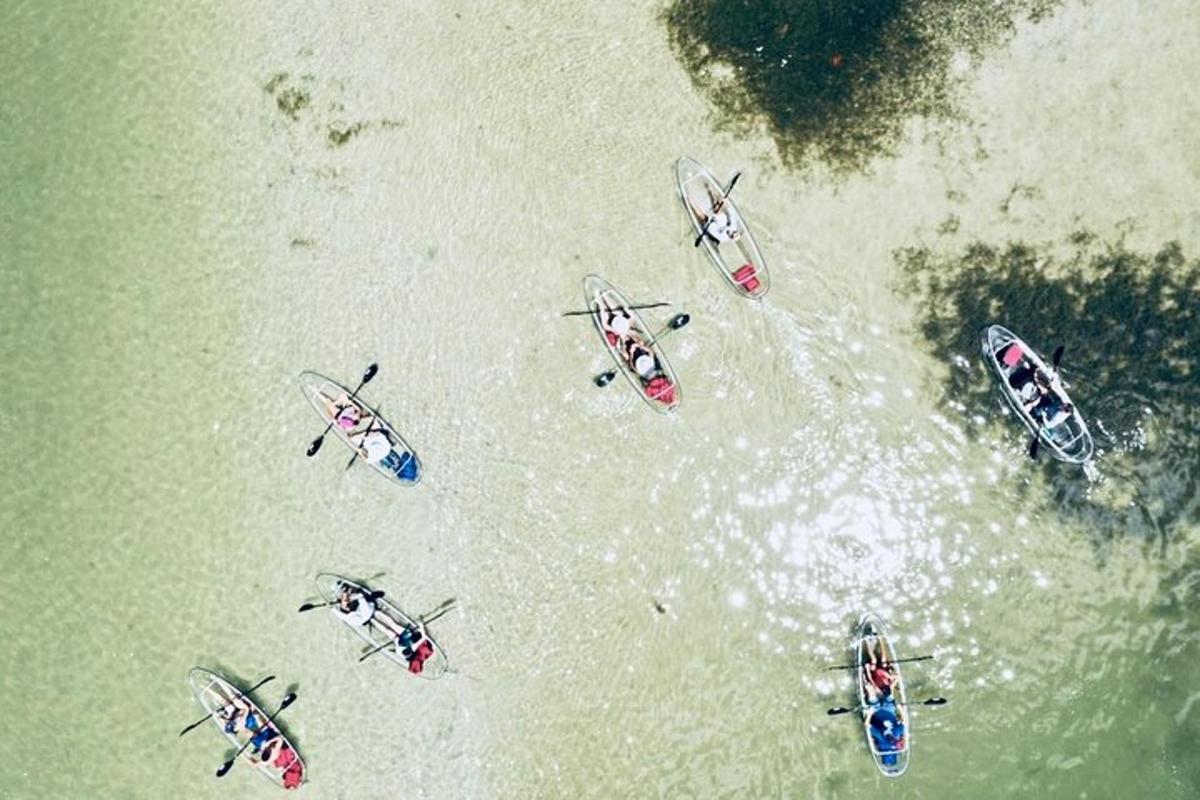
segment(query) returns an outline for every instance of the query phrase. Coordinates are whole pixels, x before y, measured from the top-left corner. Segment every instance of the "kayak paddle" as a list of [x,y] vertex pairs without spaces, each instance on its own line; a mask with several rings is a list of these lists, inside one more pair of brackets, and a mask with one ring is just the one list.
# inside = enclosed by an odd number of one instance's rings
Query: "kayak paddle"
[[[267,730],[274,719],[296,699],[296,693],[288,693],[283,699],[278,709],[272,714],[267,719],[258,730]],[[253,741],[252,738],[242,745],[232,758],[225,762],[215,773],[218,778],[223,777],[231,768],[236,760]]]
[[[648,348],[663,337],[672,331],[680,329],[685,326],[690,322],[690,315],[684,313],[680,313],[670,320],[667,326],[652,337],[645,345]],[[603,388],[609,384],[615,378],[616,370],[609,370],[596,376],[593,380],[596,386]]]
[[[670,305],[670,302],[657,302],[649,304],[633,305],[624,307],[631,310],[640,309],[647,309]],[[592,309],[585,311],[577,311],[563,312],[560,316],[565,317],[580,315],[591,315],[595,313]]]
[[[923,655],[925,656],[904,658],[891,661],[877,662],[886,665],[890,665],[898,663],[904,663],[917,662],[927,660],[931,660],[935,657],[931,655]],[[858,664],[851,664],[849,665],[841,665],[829,667],[828,670],[854,669],[858,667]]]
[[[897,705],[905,705],[910,706],[914,705],[937,706],[944,705],[948,703],[947,699],[943,697],[933,697],[917,703],[903,703]],[[864,707],[860,706],[855,708],[837,707],[831,708],[827,710],[827,714],[831,716],[850,713],[861,710]]]
[[[374,377],[378,370],[378,363],[371,363],[363,374],[360,384],[350,395],[349,399],[353,401],[357,393],[367,383]],[[307,456],[312,457],[318,452],[323,442],[324,437],[332,428],[336,421],[331,421],[321,435],[314,439],[306,452]]]
[[[318,608],[330,606],[336,604],[337,600],[317,604],[305,603],[298,609],[298,613],[303,613]],[[385,592],[381,590],[369,592],[368,599],[373,602],[385,596]]]
[[710,226],[723,205],[725,199],[730,193],[736,184],[740,177],[741,173],[737,172],[732,178],[727,188],[723,191],[721,200],[715,205],[712,212],[708,217],[694,243],[694,247],[699,247]]
[[[276,676],[269,675],[254,686],[240,693],[235,699],[240,699],[274,679]],[[181,731],[179,735],[181,737],[203,723],[218,712],[215,710],[204,717],[188,726]]]
[[[1042,419],[1040,424],[1029,447],[1028,452],[1029,458],[1036,460],[1040,445],[1040,434],[1046,420]],[[1052,368],[1057,369],[1063,355],[1064,349],[1064,345],[1059,345],[1054,352],[1052,356]]]

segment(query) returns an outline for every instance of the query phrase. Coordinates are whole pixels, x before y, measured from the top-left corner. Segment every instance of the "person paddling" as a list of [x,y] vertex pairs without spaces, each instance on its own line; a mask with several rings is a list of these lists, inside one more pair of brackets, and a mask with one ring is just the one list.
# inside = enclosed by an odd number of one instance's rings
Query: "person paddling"
[[705,231],[705,236],[718,246],[722,243],[739,239],[742,234],[741,228],[735,215],[726,205],[725,198],[715,194],[711,186],[704,184],[708,199],[707,208],[702,207],[693,202],[691,194],[687,193],[689,206]]
[[340,585],[337,603],[334,609],[348,624],[356,626],[369,623],[375,615],[376,605],[369,595],[344,583]]

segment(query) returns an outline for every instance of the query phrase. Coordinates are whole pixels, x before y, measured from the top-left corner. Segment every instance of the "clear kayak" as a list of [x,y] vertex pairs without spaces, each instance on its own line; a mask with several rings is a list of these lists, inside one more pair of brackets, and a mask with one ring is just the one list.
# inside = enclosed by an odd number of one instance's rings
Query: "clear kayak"
[[[732,198],[726,197],[720,211],[726,224],[741,231],[736,239],[720,242],[716,236],[706,233],[701,243],[714,265],[735,292],[750,299],[761,299],[770,289],[770,278],[765,261],[750,228],[745,223]],[[677,180],[680,199],[698,237],[703,229],[706,218],[722,196],[724,189],[714,176],[700,163],[688,157],[681,157],[677,163]]]
[[[617,289],[596,275],[587,275],[583,282],[584,296],[596,328],[618,369],[648,405],[661,413],[672,411],[680,405],[681,395],[675,374],[661,347],[655,340],[655,335]],[[628,330],[620,330],[619,316],[628,320]],[[645,365],[642,373],[634,366],[640,363]]]
[[[361,623],[331,606],[330,613],[338,622],[347,626],[359,638],[373,650],[391,642],[391,646],[384,648],[379,655],[388,658],[403,667],[412,674],[431,680],[441,678],[448,669],[448,658],[443,650],[419,621],[406,614],[385,596],[375,600],[375,613],[366,621]],[[364,597],[372,591],[369,587],[342,576],[323,572],[316,577],[317,589],[326,602],[336,603],[343,585],[349,587],[352,596],[357,595]],[[428,647],[422,650],[419,644],[410,657],[406,656],[395,640],[396,631],[406,627],[422,631],[422,641],[428,642]]]
[[[881,773],[889,777],[899,777],[907,768],[910,756],[912,735],[904,684],[898,664],[893,663],[899,658],[881,619],[872,613],[861,617],[855,648],[856,680],[865,736],[872,756]],[[867,666],[873,656],[877,664],[886,665],[891,683],[890,701],[879,694],[872,696],[869,672]]]
[[[210,716],[218,730],[236,748],[240,748],[255,736],[256,730],[269,716],[248,697],[242,696],[242,691],[218,674],[203,668],[196,667],[189,672],[189,681],[196,700]],[[281,787],[287,789],[297,789],[306,779],[306,768],[298,753],[280,729],[273,722],[271,728],[277,735],[267,740],[257,752],[248,748],[241,757],[255,766],[260,773]],[[255,715],[256,721],[248,730],[245,723],[248,713]],[[230,727],[228,717],[236,713]]]
[[357,409],[363,421],[347,431],[335,423],[330,430],[350,449],[360,453],[372,439],[383,441],[391,448],[385,457],[373,461],[362,457],[378,472],[393,482],[405,486],[414,486],[420,482],[423,471],[420,461],[413,449],[393,427],[359,397],[350,400],[351,390],[334,380],[314,372],[307,371],[300,374],[299,381],[303,393],[319,416],[327,425],[333,422],[338,410],[351,406]]
[[[982,350],[984,357],[998,377],[1002,392],[1011,407],[1032,434],[1039,437],[1042,443],[1058,459],[1065,462],[1082,464],[1090,460],[1094,452],[1094,442],[1080,413],[1075,409],[1061,381],[1051,367],[1026,343],[1001,325],[991,325],[984,330],[982,336]],[[1071,413],[1061,413],[1047,421],[1035,418],[1022,401],[1022,392],[1032,385],[1036,370],[1050,377],[1049,386],[1050,400],[1059,408],[1072,407]]]

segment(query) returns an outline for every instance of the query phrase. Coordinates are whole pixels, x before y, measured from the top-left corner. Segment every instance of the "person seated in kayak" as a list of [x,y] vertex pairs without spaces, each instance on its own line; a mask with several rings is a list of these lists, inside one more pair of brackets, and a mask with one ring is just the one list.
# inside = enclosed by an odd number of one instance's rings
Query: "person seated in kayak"
[[705,235],[716,245],[729,241],[735,241],[741,237],[742,231],[735,216],[726,206],[724,197],[718,197],[707,183],[705,187],[708,199],[707,208],[698,205],[693,201],[692,194],[688,194],[689,206],[705,231]]
[[627,363],[642,380],[649,380],[658,370],[658,362],[652,351],[636,337],[630,337],[624,343],[624,353]]
[[387,635],[395,640],[399,652],[407,659],[411,660],[415,649],[419,643],[426,639],[423,632],[423,625],[407,625],[385,614],[378,614],[374,620]]
[[613,309],[606,306],[601,315],[601,323],[609,344],[614,346],[623,341],[632,334],[632,318],[624,308]]
[[270,763],[276,756],[278,751],[283,744],[283,740],[272,726],[260,731],[251,742],[251,749],[259,761]]
[[414,469],[412,453],[399,452],[394,448],[390,438],[384,429],[369,427],[361,433],[351,438],[351,442],[357,446],[360,454],[369,464],[377,465],[405,480],[412,480]]
[[217,714],[224,723],[224,731],[229,734],[236,734],[239,729],[253,733],[259,729],[259,722],[255,710],[243,698],[234,697]]
[[1028,414],[1035,415],[1035,410],[1048,404],[1057,398],[1052,386],[1050,377],[1040,369],[1035,369],[1030,379],[1021,386],[1019,395],[1024,409]]
[[325,409],[327,417],[334,421],[338,428],[347,434],[364,424],[370,425],[374,416],[367,412],[343,392],[336,398],[331,398],[323,393],[317,393]]
[[335,610],[349,625],[362,625],[370,622],[376,611],[376,606],[373,600],[363,592],[343,583],[340,587],[337,603]]
[[905,747],[905,725],[897,714],[894,704],[886,701],[871,713],[869,719],[869,730],[875,749],[879,752],[884,753],[902,751]]
[[271,726],[264,727],[254,708],[241,698],[233,698],[219,713],[224,722],[224,729],[227,733],[236,735],[240,729],[252,735],[250,741],[252,750],[257,753],[263,746],[278,736],[278,732]]

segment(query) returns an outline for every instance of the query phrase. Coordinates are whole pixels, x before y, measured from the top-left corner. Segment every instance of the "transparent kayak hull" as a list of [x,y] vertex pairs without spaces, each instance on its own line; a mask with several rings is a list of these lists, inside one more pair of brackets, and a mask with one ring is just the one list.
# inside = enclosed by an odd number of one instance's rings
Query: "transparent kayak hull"
[[[1043,426],[1024,408],[1019,395],[1021,386],[1013,386],[1011,379],[1016,378],[1018,371],[1032,367],[1054,376],[1053,371],[1037,352],[1009,330],[999,325],[991,325],[983,330],[981,337],[982,354],[996,376],[1005,399],[1030,433],[1040,438],[1043,446],[1059,460],[1070,463],[1082,464],[1090,460],[1094,453],[1094,442],[1083,418],[1077,408],[1061,423],[1051,428]],[[1070,403],[1070,397],[1056,376],[1050,384],[1063,403]]]
[[906,728],[902,746],[886,750],[879,746],[871,732],[872,720],[880,707],[869,703],[867,697],[867,676],[863,667],[869,661],[869,647],[873,647],[878,657],[889,662],[895,662],[899,657],[881,619],[876,614],[867,614],[860,619],[855,647],[856,655],[856,681],[864,732],[873,760],[881,773],[888,777],[898,777],[906,771],[910,757],[912,742],[912,731],[911,720],[908,710],[905,686],[899,664],[894,664],[891,668],[893,679],[892,691],[895,701],[896,715]]
[[[245,696],[239,697],[243,691],[220,675],[207,669],[196,667],[189,672],[189,680],[194,696],[203,709],[210,714],[210,718],[217,729],[234,748],[240,748],[252,738],[252,734],[239,725],[234,733],[226,732],[224,722],[216,712],[229,705],[231,700],[236,698],[254,711],[260,721],[265,721],[268,716],[253,700]],[[284,787],[284,772],[294,770],[295,766],[279,767],[268,761],[258,761],[248,748],[239,759],[253,764],[260,773],[280,787]],[[300,763],[300,784],[306,779],[306,767],[291,742],[276,725],[272,723],[282,741],[295,755],[295,763]]]
[[[587,275],[583,282],[584,297],[595,327],[617,368],[648,406],[664,414],[677,408],[682,400],[677,378],[661,346],[653,341],[655,334],[646,324],[636,310],[632,310],[622,293],[603,279],[595,275]],[[650,343],[649,348],[656,360],[655,371],[647,378],[642,378],[627,360],[622,350],[624,341],[606,329],[605,318],[608,312],[623,310],[631,320],[629,335],[637,338],[643,344]]]
[[[384,433],[392,445],[391,463],[398,466],[390,468],[382,462],[369,464],[380,474],[397,485],[412,487],[419,483],[423,474],[423,468],[419,458],[409,443],[359,395],[354,400],[361,413],[374,416],[369,425],[371,431]],[[349,397],[351,390],[335,380],[311,371],[299,374],[299,383],[303,393],[326,426],[333,422],[325,401],[334,401],[343,396]],[[350,438],[367,432],[368,426],[346,432],[334,424],[327,435],[334,435],[353,451],[358,452],[359,448]]]
[[[728,241],[718,244],[710,235],[705,235],[701,245],[717,270],[732,289],[742,297],[758,300],[765,296],[770,287],[770,276],[761,250],[732,197],[727,197],[721,210],[728,210],[742,232],[736,241]],[[708,169],[690,157],[679,158],[676,166],[678,193],[694,232],[698,237],[704,225],[703,215],[713,206],[713,197],[720,198],[724,188]]]
[[[329,613],[338,623],[348,628],[372,650],[389,642],[393,643],[379,652],[378,657],[385,657],[409,671],[409,662],[394,642],[394,636],[385,629],[382,624],[373,620],[364,625],[352,623],[339,613],[330,608]],[[369,594],[372,589],[349,578],[329,573],[322,573],[316,577],[317,590],[326,602],[335,602],[339,594],[339,584],[343,583],[364,594]],[[423,634],[433,647],[433,653],[424,663],[421,672],[411,674],[429,680],[434,680],[443,676],[448,668],[448,659],[442,648],[429,634],[428,630],[422,629]],[[401,626],[419,627],[418,621],[408,615],[385,596],[376,600],[376,615],[385,615]]]

